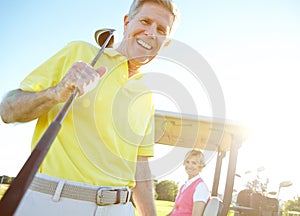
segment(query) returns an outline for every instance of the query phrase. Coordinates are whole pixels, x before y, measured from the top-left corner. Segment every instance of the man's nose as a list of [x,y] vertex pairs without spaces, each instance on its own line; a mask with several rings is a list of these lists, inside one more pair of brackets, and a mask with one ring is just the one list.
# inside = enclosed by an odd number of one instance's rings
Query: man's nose
[[149,25],[145,32],[146,35],[151,37],[154,38],[157,36],[157,28],[155,24],[152,24],[150,27]]

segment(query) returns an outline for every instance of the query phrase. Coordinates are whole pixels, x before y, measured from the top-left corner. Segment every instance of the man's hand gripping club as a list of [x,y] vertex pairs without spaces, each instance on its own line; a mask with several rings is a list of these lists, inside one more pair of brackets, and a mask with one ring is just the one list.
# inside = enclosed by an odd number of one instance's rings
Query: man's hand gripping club
[[96,69],[95,69],[90,65],[84,62],[75,62],[62,80],[58,85],[54,87],[55,95],[56,95],[56,99],[58,102],[62,102],[66,101],[75,89],[77,89],[77,96],[82,96],[96,87],[100,80],[105,74],[107,72],[107,68],[103,66],[101,66]]

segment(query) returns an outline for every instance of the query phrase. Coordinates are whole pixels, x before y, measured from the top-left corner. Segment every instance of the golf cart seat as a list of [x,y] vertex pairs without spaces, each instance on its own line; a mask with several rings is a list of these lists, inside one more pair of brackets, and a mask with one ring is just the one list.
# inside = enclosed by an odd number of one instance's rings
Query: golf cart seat
[[216,216],[220,215],[223,205],[223,203],[221,199],[217,197],[213,196],[209,201],[206,206],[204,211],[203,216]]

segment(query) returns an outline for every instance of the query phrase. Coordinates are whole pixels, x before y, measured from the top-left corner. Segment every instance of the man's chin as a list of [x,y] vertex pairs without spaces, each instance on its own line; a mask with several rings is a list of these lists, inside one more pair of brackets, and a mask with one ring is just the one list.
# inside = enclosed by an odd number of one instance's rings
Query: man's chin
[[151,60],[148,58],[134,58],[130,60],[130,62],[136,65],[140,65],[141,66],[146,64],[150,62]]
[[155,57],[148,56],[146,57],[139,57],[135,58],[136,61],[143,65],[148,63]]

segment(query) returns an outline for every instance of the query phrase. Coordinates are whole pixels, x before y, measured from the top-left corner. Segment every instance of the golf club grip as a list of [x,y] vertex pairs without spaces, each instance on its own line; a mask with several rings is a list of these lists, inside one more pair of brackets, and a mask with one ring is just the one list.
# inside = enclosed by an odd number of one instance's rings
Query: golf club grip
[[0,216],[12,216],[17,208],[23,196],[30,185],[35,175],[46,155],[50,147],[61,127],[61,125],[59,122],[53,121],[47,129],[39,141],[15,179],[14,179],[6,192],[0,202]]

